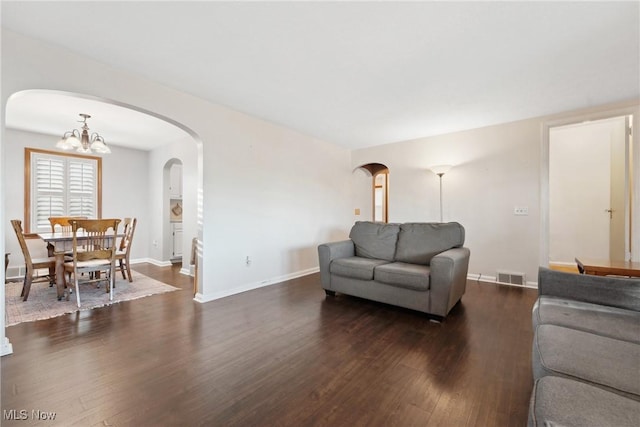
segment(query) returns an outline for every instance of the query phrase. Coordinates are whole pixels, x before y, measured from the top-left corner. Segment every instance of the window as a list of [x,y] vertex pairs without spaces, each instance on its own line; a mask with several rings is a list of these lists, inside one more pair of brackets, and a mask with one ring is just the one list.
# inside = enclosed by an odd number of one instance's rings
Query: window
[[61,153],[25,148],[25,232],[37,232],[50,230],[49,217],[54,216],[85,216],[91,218],[101,218],[101,158],[90,156]]

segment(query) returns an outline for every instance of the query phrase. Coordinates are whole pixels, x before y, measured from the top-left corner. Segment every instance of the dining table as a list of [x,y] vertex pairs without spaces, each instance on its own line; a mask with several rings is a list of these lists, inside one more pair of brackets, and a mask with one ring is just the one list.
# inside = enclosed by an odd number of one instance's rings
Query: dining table
[[[59,302],[63,298],[66,285],[64,274],[64,270],[65,256],[69,257],[72,250],[73,252],[73,232],[69,231],[57,231],[53,232],[41,232],[36,234],[47,243],[48,254],[55,258],[55,279],[57,291],[56,291]],[[77,240],[80,242],[89,238],[87,234],[83,231],[77,232]],[[123,233],[118,232],[115,236],[116,238],[123,237]]]

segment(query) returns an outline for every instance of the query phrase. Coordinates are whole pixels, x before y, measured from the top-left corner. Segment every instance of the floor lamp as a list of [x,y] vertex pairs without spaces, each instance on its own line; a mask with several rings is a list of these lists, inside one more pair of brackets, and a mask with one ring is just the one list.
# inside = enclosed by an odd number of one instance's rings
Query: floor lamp
[[439,192],[440,222],[443,222],[443,213],[442,190],[442,176],[453,166],[449,165],[438,165],[428,168],[439,177]]

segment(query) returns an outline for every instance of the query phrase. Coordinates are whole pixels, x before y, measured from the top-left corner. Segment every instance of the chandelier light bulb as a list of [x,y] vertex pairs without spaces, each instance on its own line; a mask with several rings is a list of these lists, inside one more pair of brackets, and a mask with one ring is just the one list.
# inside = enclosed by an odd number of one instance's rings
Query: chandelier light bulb
[[67,150],[76,149],[77,152],[85,154],[97,153],[104,154],[112,153],[102,136],[94,132],[89,138],[89,128],[86,120],[92,116],[83,113],[79,113],[83,120],[81,121],[82,125],[81,130],[75,129],[65,132],[61,140],[56,143],[56,148]]

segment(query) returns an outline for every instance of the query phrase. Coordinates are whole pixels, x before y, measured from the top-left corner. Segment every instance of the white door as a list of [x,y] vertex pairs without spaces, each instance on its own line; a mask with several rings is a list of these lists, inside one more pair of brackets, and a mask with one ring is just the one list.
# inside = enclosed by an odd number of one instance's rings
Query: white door
[[602,259],[623,259],[625,251],[625,170],[626,149],[625,142],[626,116],[585,123],[551,128],[549,143],[549,186],[550,220],[549,263],[572,264],[576,257]]
[[630,171],[626,170],[627,160],[626,154],[629,141],[630,117],[623,117],[623,122],[619,121],[615,122],[612,130],[611,147],[611,166],[610,219],[610,227],[609,231],[610,241],[610,248],[609,259],[614,260],[626,260],[626,235],[627,237],[626,228],[627,211],[626,202],[630,193],[627,186],[626,176],[631,176]]

